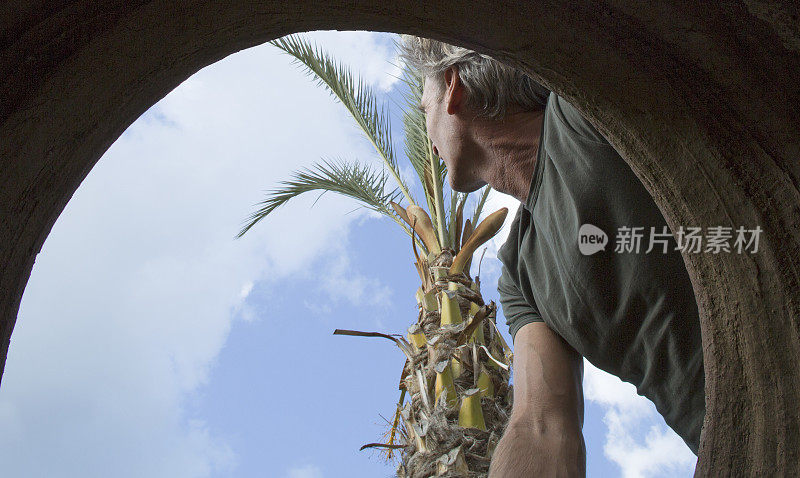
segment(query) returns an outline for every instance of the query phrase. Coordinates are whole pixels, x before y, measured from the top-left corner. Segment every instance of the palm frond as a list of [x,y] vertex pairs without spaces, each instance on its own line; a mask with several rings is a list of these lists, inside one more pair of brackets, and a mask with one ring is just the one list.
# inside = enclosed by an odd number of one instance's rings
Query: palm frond
[[363,206],[392,218],[411,233],[391,209],[389,203],[398,199],[400,195],[396,188],[390,192],[386,192],[387,175],[355,162],[351,163],[324,161],[310,168],[295,172],[291,180],[280,182],[281,186],[268,192],[267,198],[258,204],[259,209],[250,215],[237,237],[241,237],[258,222],[292,199],[304,193],[313,191],[334,192],[358,200]]
[[361,130],[374,147],[405,197],[410,204],[415,204],[408,187],[401,178],[392,146],[389,112],[383,108],[379,108],[373,91],[363,79],[355,77],[347,67],[340,63],[336,63],[325,53],[301,37],[293,35],[269,42],[293,57],[306,68],[307,72],[315,77],[320,85],[324,86],[344,105],[356,122]]
[[423,89],[423,76],[418,72],[404,64],[402,80],[407,86],[404,96],[403,121],[405,137],[405,153],[423,186],[426,197],[429,201],[429,207],[432,206],[433,192],[433,186],[429,180],[430,166],[427,153],[429,139],[427,133],[425,116],[420,107]]
[[484,189],[477,204],[473,215],[472,220],[473,227],[476,227],[489,193],[491,190],[491,186],[487,185]]
[[430,214],[437,229],[440,244],[446,244],[446,228],[447,226],[445,217],[443,189],[444,187],[444,177],[446,173],[445,166],[439,157],[433,153],[432,147],[429,140],[427,149],[427,153],[433,177],[434,203],[435,219],[434,214]]
[[450,209],[447,219],[448,239],[451,247],[455,250],[459,250],[459,245],[457,242],[457,238],[460,234],[457,213],[458,209],[463,208],[469,193],[461,193],[450,190]]

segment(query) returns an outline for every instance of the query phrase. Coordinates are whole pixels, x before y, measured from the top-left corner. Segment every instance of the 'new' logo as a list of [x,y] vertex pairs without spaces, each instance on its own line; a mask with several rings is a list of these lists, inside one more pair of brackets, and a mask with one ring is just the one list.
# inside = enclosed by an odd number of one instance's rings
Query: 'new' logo
[[578,234],[578,246],[581,253],[585,255],[591,255],[601,250],[604,250],[608,242],[608,236],[603,230],[589,223],[581,225]]

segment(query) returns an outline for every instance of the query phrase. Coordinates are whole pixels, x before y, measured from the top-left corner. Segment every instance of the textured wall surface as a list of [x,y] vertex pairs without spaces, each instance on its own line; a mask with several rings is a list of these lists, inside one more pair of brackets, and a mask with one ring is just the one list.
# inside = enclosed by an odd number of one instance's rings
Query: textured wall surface
[[58,215],[100,156],[137,117],[195,71],[232,53],[288,33],[318,29],[354,29],[415,33],[470,47],[522,67],[577,106],[614,143],[653,196],[670,225],[762,227],[758,254],[684,254],[700,310],[706,369],[707,410],[697,471],[699,475],[769,476],[777,473],[800,477],[800,343],[800,109],[800,8],[795,0],[621,2],[617,1],[442,2],[351,0],[277,0],[156,2],[141,0],[19,2],[0,4],[0,366],[2,370],[21,298],[35,258]]

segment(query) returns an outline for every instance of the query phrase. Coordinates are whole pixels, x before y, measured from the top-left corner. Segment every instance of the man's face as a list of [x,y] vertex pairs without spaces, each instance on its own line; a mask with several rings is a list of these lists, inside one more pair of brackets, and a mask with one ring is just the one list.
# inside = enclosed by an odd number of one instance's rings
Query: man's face
[[447,167],[450,185],[453,190],[461,192],[472,192],[486,184],[477,177],[478,154],[479,150],[471,139],[470,128],[471,121],[467,120],[468,116],[463,99],[463,87],[457,77],[457,73],[453,69],[451,74],[445,73],[444,78],[437,79],[426,76],[423,87],[423,93],[420,105],[425,114],[427,131],[433,145],[434,153],[441,157]]

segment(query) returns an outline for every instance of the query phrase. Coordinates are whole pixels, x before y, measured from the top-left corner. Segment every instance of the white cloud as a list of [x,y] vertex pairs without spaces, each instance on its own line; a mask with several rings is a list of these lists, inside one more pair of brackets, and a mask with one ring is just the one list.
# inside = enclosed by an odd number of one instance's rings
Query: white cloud
[[359,306],[368,305],[385,308],[391,305],[391,290],[385,285],[380,284],[377,280],[368,278],[358,272],[354,271],[346,254],[342,253],[333,258],[328,265],[328,273],[320,278],[322,288],[333,300],[348,300],[352,305]]
[[607,439],[604,449],[606,456],[619,465],[625,478],[631,478],[661,476],[667,477],[682,476],[688,476],[693,473],[696,457],[688,448],[679,436],[670,430],[653,425],[649,428],[643,444],[636,442],[631,436],[631,429],[636,426],[627,419],[616,409],[610,409],[606,414],[605,421],[609,428]]
[[[520,205],[520,201],[512,196],[492,190],[489,195],[483,209],[482,218],[504,207],[508,209],[508,215],[500,231],[489,241],[485,244],[486,251],[483,262],[481,266],[482,283],[491,284],[496,284],[499,279],[502,265],[497,256],[499,250],[508,238],[513,220]],[[477,266],[483,247],[476,254],[474,260],[473,273],[477,273]]]
[[325,316],[330,315],[333,310],[332,306],[327,303],[319,303],[315,301],[304,300],[303,303],[304,307],[317,316]]
[[285,478],[322,478],[323,475],[319,467],[312,465],[305,465],[288,470]]
[[[637,395],[634,385],[622,381],[618,378],[599,369],[588,362],[584,361],[585,368],[584,383],[584,391],[586,399],[599,403],[606,408],[604,421],[608,428],[604,448],[605,457],[619,465],[624,478],[688,476],[693,473],[696,457],[678,435],[666,426],[657,424],[659,418],[653,404],[644,397]],[[646,430],[647,432],[643,439],[639,436]]]
[[[343,32],[331,31],[317,31],[306,34],[325,50],[330,52],[332,56],[343,63],[356,73],[382,91],[387,92],[398,82],[401,75],[400,62],[391,41],[392,37],[375,32],[367,32],[347,31]],[[358,65],[357,70],[353,65]]]
[[239,297],[243,300],[247,298],[252,290],[254,285],[253,281],[247,281],[242,287]]
[[624,409],[628,418],[637,419],[647,416],[653,407],[650,401],[644,397],[637,394],[635,386],[597,368],[588,361],[584,361],[585,366],[584,383],[584,392],[589,399],[604,405]]
[[488,245],[490,245],[487,255],[491,253],[495,258],[498,250],[507,239],[510,232],[510,227],[518,208],[521,204],[519,200],[512,196],[492,189],[484,206],[482,217],[487,215],[504,207],[508,208],[508,216],[501,229]]
[[[206,476],[234,469],[237,453],[186,407],[208,378],[237,314],[249,316],[242,304],[256,282],[307,273],[309,263],[332,256],[347,265],[346,251],[333,246],[364,213],[347,214],[355,204],[333,195],[308,210],[315,197],[301,197],[284,207],[242,239],[232,239],[265,190],[294,170],[326,156],[372,158],[368,144],[360,140],[340,106],[271,46],[243,51],[193,76],[144,115],[112,146],[70,201],[40,253],[23,298],[0,394],[0,462],[8,476]],[[386,60],[386,41],[373,34],[323,35],[334,53],[359,45],[352,66],[368,68],[368,78],[382,88],[392,83],[381,76],[379,65]],[[333,263],[335,274],[328,291],[342,293],[347,300],[372,300],[386,289],[377,281],[348,273]]]

